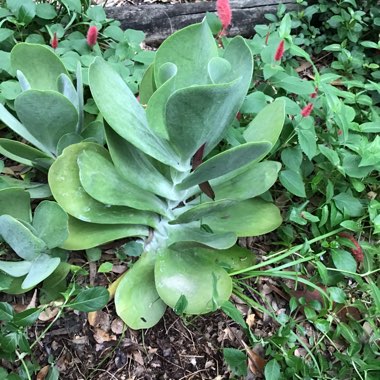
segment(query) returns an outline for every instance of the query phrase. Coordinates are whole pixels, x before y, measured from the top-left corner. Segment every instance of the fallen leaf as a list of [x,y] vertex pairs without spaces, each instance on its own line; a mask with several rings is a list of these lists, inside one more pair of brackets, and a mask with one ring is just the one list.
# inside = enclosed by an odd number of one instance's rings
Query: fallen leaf
[[264,359],[254,351],[248,347],[248,345],[243,341],[241,341],[247,353],[248,357],[248,365],[251,372],[256,375],[260,375],[263,373],[265,365],[266,365],[266,360]]
[[256,318],[255,314],[251,313],[253,314],[249,314],[246,319],[246,322],[249,328],[252,328],[255,324],[255,318]]
[[123,333],[125,326],[122,320],[118,318],[116,318],[112,321],[111,326],[111,331],[116,334],[118,335]]
[[39,316],[38,319],[45,322],[50,320],[54,318],[59,312],[59,308],[53,307],[48,307],[42,311]]
[[142,355],[140,351],[134,351],[133,353],[133,357],[134,361],[143,366],[144,366],[144,361]]
[[96,342],[100,344],[106,342],[113,341],[117,340],[116,336],[112,334],[110,334],[103,330],[99,328],[95,328],[94,330],[94,334],[93,336]]
[[109,314],[103,311],[99,310],[94,312],[89,312],[87,317],[89,324],[93,327],[98,327],[104,330],[105,331],[109,331],[111,326],[111,318]]
[[46,377],[49,371],[50,367],[51,366],[47,365],[42,368],[41,369],[38,373],[36,377],[36,380],[44,380]]

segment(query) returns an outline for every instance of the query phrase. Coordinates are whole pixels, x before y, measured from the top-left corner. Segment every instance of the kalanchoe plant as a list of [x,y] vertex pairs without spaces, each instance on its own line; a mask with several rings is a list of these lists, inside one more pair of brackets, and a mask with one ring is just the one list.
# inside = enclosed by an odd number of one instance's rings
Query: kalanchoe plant
[[188,27],[169,37],[157,51],[154,62],[146,72],[140,90],[140,104],[118,73],[100,58],[96,59],[89,69],[90,90],[97,106],[107,123],[106,130],[107,149],[93,142],[83,142],[67,147],[49,169],[49,184],[54,198],[69,215],[69,237],[61,247],[74,250],[90,248],[109,241],[129,236],[146,237],[144,252],[136,263],[119,281],[115,296],[116,311],[126,324],[135,329],[151,327],[159,321],[168,305],[181,313],[198,314],[213,311],[230,297],[232,290],[232,280],[227,272],[252,265],[254,258],[251,252],[235,245],[238,237],[260,235],[273,230],[281,224],[280,212],[275,205],[260,198],[276,181],[280,163],[269,161],[259,162],[268,154],[277,140],[284,122],[284,101],[276,101],[257,115],[244,134],[245,142],[222,153],[215,153],[215,149],[238,112],[250,85],[253,68],[252,56],[249,48],[241,37],[231,39],[222,57],[206,21]]
[[[31,218],[29,193],[21,189],[11,188],[0,191],[0,236],[10,247],[20,260],[15,261],[12,259],[0,260],[1,290],[5,292],[16,293],[23,293],[45,280],[57,270],[61,263],[61,259],[67,259],[67,253],[61,249],[57,249],[66,239],[68,235],[68,216],[57,203],[50,201],[42,201],[35,210],[33,220]],[[13,202],[7,207],[3,204],[7,201]],[[66,267],[63,262],[59,271]]]
[[0,139],[0,152],[11,159],[26,165],[46,169],[61,152],[68,145],[81,141],[85,138],[91,138],[102,134],[103,127],[101,122],[84,123],[83,98],[83,86],[81,78],[81,69],[79,63],[77,73],[75,87],[64,65],[51,49],[45,46],[36,44],[20,43],[13,48],[11,54],[11,62],[12,68],[17,74],[21,88],[21,92],[10,106],[15,111],[17,118],[4,106],[0,104],[0,120],[21,137],[34,146],[34,148],[21,142],[7,139]]

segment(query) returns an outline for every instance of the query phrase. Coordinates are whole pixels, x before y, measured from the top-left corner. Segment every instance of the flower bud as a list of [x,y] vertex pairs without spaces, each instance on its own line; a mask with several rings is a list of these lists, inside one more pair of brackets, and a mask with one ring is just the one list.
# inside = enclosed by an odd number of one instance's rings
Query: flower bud
[[93,47],[95,44],[96,46],[98,35],[98,30],[96,26],[92,26],[88,29],[87,36],[87,44],[91,47]]
[[56,32],[55,31],[52,39],[51,42],[51,47],[55,50],[58,46],[58,40]]

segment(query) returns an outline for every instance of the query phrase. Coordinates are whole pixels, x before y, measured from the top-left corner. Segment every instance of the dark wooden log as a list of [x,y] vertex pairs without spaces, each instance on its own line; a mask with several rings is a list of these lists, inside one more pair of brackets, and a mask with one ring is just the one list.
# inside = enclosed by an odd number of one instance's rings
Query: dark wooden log
[[[147,34],[146,41],[149,44],[154,45],[158,44],[175,31],[193,23],[201,21],[207,12],[215,13],[216,9],[216,2],[199,2],[197,3],[159,4],[141,5],[138,6],[129,4],[118,7],[111,7],[106,9],[107,16],[120,21],[122,29],[134,29],[143,31]],[[288,10],[292,10],[297,8],[296,0],[230,0],[233,16],[232,25],[227,35],[232,36],[239,34],[245,36],[252,36],[254,25],[265,22],[264,15],[267,13],[275,13],[280,3],[286,5]]]

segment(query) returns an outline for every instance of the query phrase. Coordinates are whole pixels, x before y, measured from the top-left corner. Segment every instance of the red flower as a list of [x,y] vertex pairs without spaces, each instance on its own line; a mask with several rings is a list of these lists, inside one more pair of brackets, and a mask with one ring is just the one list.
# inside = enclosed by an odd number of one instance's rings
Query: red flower
[[55,31],[52,39],[51,42],[51,46],[54,50],[55,49],[58,47],[58,40],[56,32]]
[[216,3],[217,12],[218,16],[221,21],[222,25],[222,30],[221,34],[225,34],[224,33],[227,27],[231,24],[232,16],[232,12],[230,6],[229,0],[217,0]]
[[311,113],[313,109],[314,105],[311,103],[307,104],[301,111],[301,113],[302,117],[306,117],[310,116]]
[[276,61],[280,61],[283,56],[284,52],[284,47],[285,41],[283,40],[281,40],[278,46],[274,56],[274,60]]
[[88,29],[87,36],[87,44],[91,47],[93,47],[97,42],[98,34],[98,30],[96,26],[92,26]]
[[351,250],[352,255],[353,255],[357,262],[363,262],[364,258],[363,252],[361,247],[356,239],[351,235],[347,233],[340,233],[339,236],[346,238],[352,242],[355,246],[356,248],[354,249],[353,247]]
[[313,99],[317,97],[318,93],[318,87],[315,87],[315,89],[313,93],[311,95],[310,93],[310,98],[314,98]]

